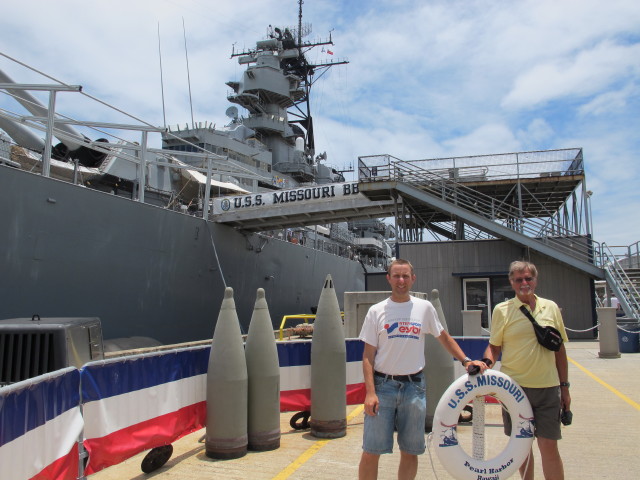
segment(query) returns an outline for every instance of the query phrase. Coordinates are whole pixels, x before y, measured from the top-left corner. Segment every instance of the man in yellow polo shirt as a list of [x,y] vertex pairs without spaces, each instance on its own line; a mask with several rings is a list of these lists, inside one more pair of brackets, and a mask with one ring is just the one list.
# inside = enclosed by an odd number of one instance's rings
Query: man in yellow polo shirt
[[[557,442],[561,437],[560,422],[561,410],[570,411],[570,402],[567,355],[564,343],[558,352],[548,350],[538,343],[531,321],[519,310],[523,304],[541,326],[552,326],[560,332],[564,342],[568,341],[560,310],[555,302],[534,295],[538,279],[537,269],[531,262],[517,261],[511,263],[508,278],[517,297],[498,304],[493,311],[490,339],[485,355],[494,364],[502,356],[501,371],[511,377],[522,387],[532,406],[535,422],[535,433],[540,451],[544,476],[546,480],[564,480],[563,465]],[[524,480],[534,480],[533,450],[530,455],[520,468],[520,474]],[[510,415],[503,413],[506,434],[510,436],[511,430]]]

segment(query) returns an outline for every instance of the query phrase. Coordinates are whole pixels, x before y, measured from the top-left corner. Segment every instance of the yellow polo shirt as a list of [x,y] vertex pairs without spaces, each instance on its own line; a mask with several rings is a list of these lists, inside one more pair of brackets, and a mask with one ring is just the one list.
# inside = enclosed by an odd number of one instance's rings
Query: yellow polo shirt
[[[493,312],[490,339],[490,344],[502,347],[501,371],[515,380],[520,386],[534,388],[544,388],[559,385],[559,379],[555,361],[555,352],[542,347],[538,342],[531,322],[520,310],[520,306],[524,305],[517,297],[501,303],[496,306]],[[538,323],[543,326],[552,326],[559,330],[564,341],[568,341],[560,310],[555,302],[536,296],[536,307],[532,314]],[[526,308],[530,311],[528,304]]]

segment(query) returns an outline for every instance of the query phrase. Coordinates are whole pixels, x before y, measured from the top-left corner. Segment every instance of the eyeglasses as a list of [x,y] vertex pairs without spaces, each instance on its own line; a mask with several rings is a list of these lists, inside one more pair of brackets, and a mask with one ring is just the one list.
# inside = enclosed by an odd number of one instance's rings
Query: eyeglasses
[[512,280],[515,283],[521,283],[524,281],[526,281],[528,283],[533,282],[531,281],[535,280],[535,277],[526,277],[522,278],[516,278]]

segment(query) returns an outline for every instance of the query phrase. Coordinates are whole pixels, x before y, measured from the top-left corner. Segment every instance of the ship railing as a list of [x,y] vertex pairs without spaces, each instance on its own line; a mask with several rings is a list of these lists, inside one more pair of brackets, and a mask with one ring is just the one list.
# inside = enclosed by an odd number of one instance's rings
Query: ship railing
[[340,224],[331,224],[330,229],[330,238],[347,243],[353,243],[355,238],[354,234],[345,226],[341,226]]
[[[537,215],[526,216],[521,206],[508,204],[465,185],[463,179],[466,168],[475,173],[479,167],[487,167],[486,180],[519,180],[532,177],[541,177],[545,172],[560,176],[584,174],[581,149],[567,149],[558,151],[532,152],[451,159],[404,161],[388,155],[359,157],[359,178],[360,182],[393,181],[404,182],[467,210],[541,242],[572,257],[588,263],[598,264],[598,244],[591,239],[588,209],[589,195],[583,195],[585,221],[574,219],[574,225],[569,225],[563,212],[577,209],[576,205],[568,205],[569,199],[556,211],[550,211],[541,203]],[[479,165],[481,161],[494,161],[487,165]],[[458,169],[452,173],[451,168]]]
[[[142,143],[121,139],[114,143],[85,140],[85,146],[106,155],[98,169],[104,172],[111,162],[116,159],[125,161],[135,166],[138,176],[136,180],[138,184],[147,185],[147,166],[152,166],[177,170],[183,169],[193,172],[198,172],[207,176],[207,184],[215,186],[211,178],[215,175],[223,175],[238,176],[265,181],[271,179],[234,162],[227,161],[227,157],[213,153],[191,152],[179,152],[180,155],[202,159],[203,163],[207,167],[198,167],[184,163],[175,158],[173,151],[154,148],[145,148],[146,137],[145,132],[161,132],[165,129],[147,128],[136,125],[130,125],[90,122],[82,122],[61,120],[57,123],[66,123],[70,124],[129,130],[144,130]],[[69,141],[73,140],[80,141],[79,138],[54,128],[55,136]],[[139,193],[134,199],[143,202],[145,189],[138,189]],[[36,129],[44,130],[46,128],[38,123],[29,125]],[[42,119],[32,117],[33,121]],[[235,193],[242,193],[246,190],[239,191]]]
[[361,247],[368,246],[366,247],[374,246],[381,250],[385,249],[386,245],[383,240],[382,240],[369,236],[370,237],[357,238],[353,239],[356,246]]
[[640,269],[640,241],[626,246],[622,245],[607,245],[610,255],[618,261],[623,268],[627,269],[631,268]]
[[[265,181],[270,180],[266,176],[257,174],[248,168],[237,163],[227,162],[227,156],[205,151],[188,152],[179,151],[179,155],[202,159],[206,167],[196,167],[179,161],[175,157],[176,152],[169,150],[146,147],[146,137],[145,132],[165,132],[167,129],[152,127],[144,127],[137,125],[130,125],[92,122],[62,121],[56,123],[65,123],[106,128],[141,131],[143,138],[141,143],[121,139],[116,143],[110,143],[85,140],[85,146],[102,153],[125,160],[136,165],[143,165],[141,171],[145,172],[144,165],[159,165],[166,166],[168,161],[172,161],[174,169],[186,169],[206,173],[211,170],[212,174],[243,175],[249,178],[253,178]],[[55,133],[56,137],[71,140],[81,140],[76,137],[56,129]],[[163,159],[159,161],[151,159],[145,153],[152,154]],[[42,125],[34,124],[33,128],[44,130]]]
[[383,221],[379,219],[360,219],[358,220],[352,220],[348,222],[349,228],[352,229],[373,230],[379,233],[383,233],[387,231],[391,226],[387,224]]
[[[457,233],[455,225],[451,222],[429,222],[429,226],[439,234],[449,239],[454,239]],[[471,225],[465,224],[464,231],[464,239],[469,240],[488,240],[495,239],[495,236]]]
[[[267,176],[260,174],[258,169],[247,166],[238,161],[229,161],[229,157],[213,153],[191,152],[179,152],[179,156],[187,156],[202,159],[203,167],[198,167],[183,162],[176,158],[173,154],[163,149],[149,148],[148,152],[155,154],[162,158],[172,162],[175,169],[186,169],[206,174],[210,171],[212,175],[222,175],[239,176],[243,178],[254,179],[266,182],[271,182],[271,176]],[[163,162],[156,162],[148,159],[147,164],[156,164],[167,165]]]
[[[202,159],[206,167],[198,167],[182,162],[166,150],[153,148],[144,149],[139,145],[126,142],[121,142],[113,146],[100,148],[110,154],[103,164],[107,164],[109,158],[116,158],[128,161],[136,165],[138,174],[137,181],[139,185],[146,185],[145,189],[138,189],[138,196],[134,199],[144,203],[144,191],[149,189],[147,178],[149,174],[146,167],[151,166],[159,168],[168,168],[172,170],[185,170],[192,173],[196,172],[204,176],[199,182],[211,187],[222,186],[212,177],[215,175],[238,176],[266,181],[267,177],[255,173],[240,165],[226,161],[227,157],[211,153],[207,154],[199,152],[180,152],[180,155],[189,156]],[[204,188],[203,205],[209,205],[203,212],[203,217],[208,218],[211,205],[211,188]],[[249,193],[244,189],[238,187],[234,194]],[[127,149],[136,153],[134,154],[126,153]],[[155,159],[150,159],[148,155],[155,155]]]
[[[59,139],[66,145],[77,147],[85,147],[110,156],[114,155],[113,144],[102,141],[92,141],[71,127],[74,126],[83,127],[115,140],[119,150],[116,157],[137,164],[137,178],[126,179],[147,186],[147,165],[158,165],[167,166],[167,161],[156,162],[148,156],[152,154],[168,159],[172,155],[164,150],[150,148],[148,144],[148,135],[158,133],[173,138],[194,148],[195,152],[180,152],[180,155],[187,155],[191,153],[205,159],[208,167],[200,169],[189,166],[173,166],[173,168],[186,168],[207,174],[207,184],[209,184],[214,170],[210,159],[223,160],[227,158],[215,154],[198,145],[176,136],[166,128],[156,127],[84,92],[80,86],[57,84],[40,85],[11,83],[12,84],[0,84],[1,89],[24,91],[37,90],[49,93],[50,99],[48,108],[32,102],[34,107],[45,116],[27,116],[0,109],[0,116],[15,123],[45,132],[44,152],[42,154],[42,174],[49,177],[52,152],[53,137]],[[72,119],[55,112],[55,97],[58,92],[73,92],[78,93],[108,108],[141,123],[131,124],[81,121]],[[270,179],[237,165],[230,173],[264,181],[270,181]],[[140,132],[140,141],[136,142],[119,137],[121,131]],[[144,188],[138,188],[135,200],[144,201]],[[208,198],[205,198],[204,205],[209,205]],[[22,103],[28,100],[21,99]],[[218,161],[218,164],[227,163]]]
[[6,160],[10,160],[11,152],[11,147],[12,143],[11,140],[0,131],[0,158]]
[[268,128],[270,127],[278,131],[284,129],[287,124],[287,119],[283,115],[267,114],[255,114],[243,120],[244,125],[250,128]]
[[471,156],[410,160],[402,160],[388,154],[365,156],[359,157],[359,178],[372,178],[392,174],[393,166],[401,163],[409,168],[414,165],[418,170],[431,173],[437,177],[463,180],[467,177],[474,181],[478,181],[480,177],[486,181],[513,180],[542,177],[584,175],[583,153],[581,148],[564,149]]

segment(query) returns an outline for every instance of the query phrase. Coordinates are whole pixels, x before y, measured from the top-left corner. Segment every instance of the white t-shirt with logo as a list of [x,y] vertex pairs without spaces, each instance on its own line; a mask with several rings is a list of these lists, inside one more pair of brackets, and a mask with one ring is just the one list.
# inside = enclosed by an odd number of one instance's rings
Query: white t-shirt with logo
[[415,373],[423,369],[425,364],[424,351],[424,339],[426,334],[431,334],[435,337],[440,336],[443,328],[437,316],[436,310],[429,301],[410,296],[410,300],[406,302],[395,302],[390,298],[371,306],[365,318],[359,338],[377,349],[374,364],[375,371],[392,375],[405,375]]

